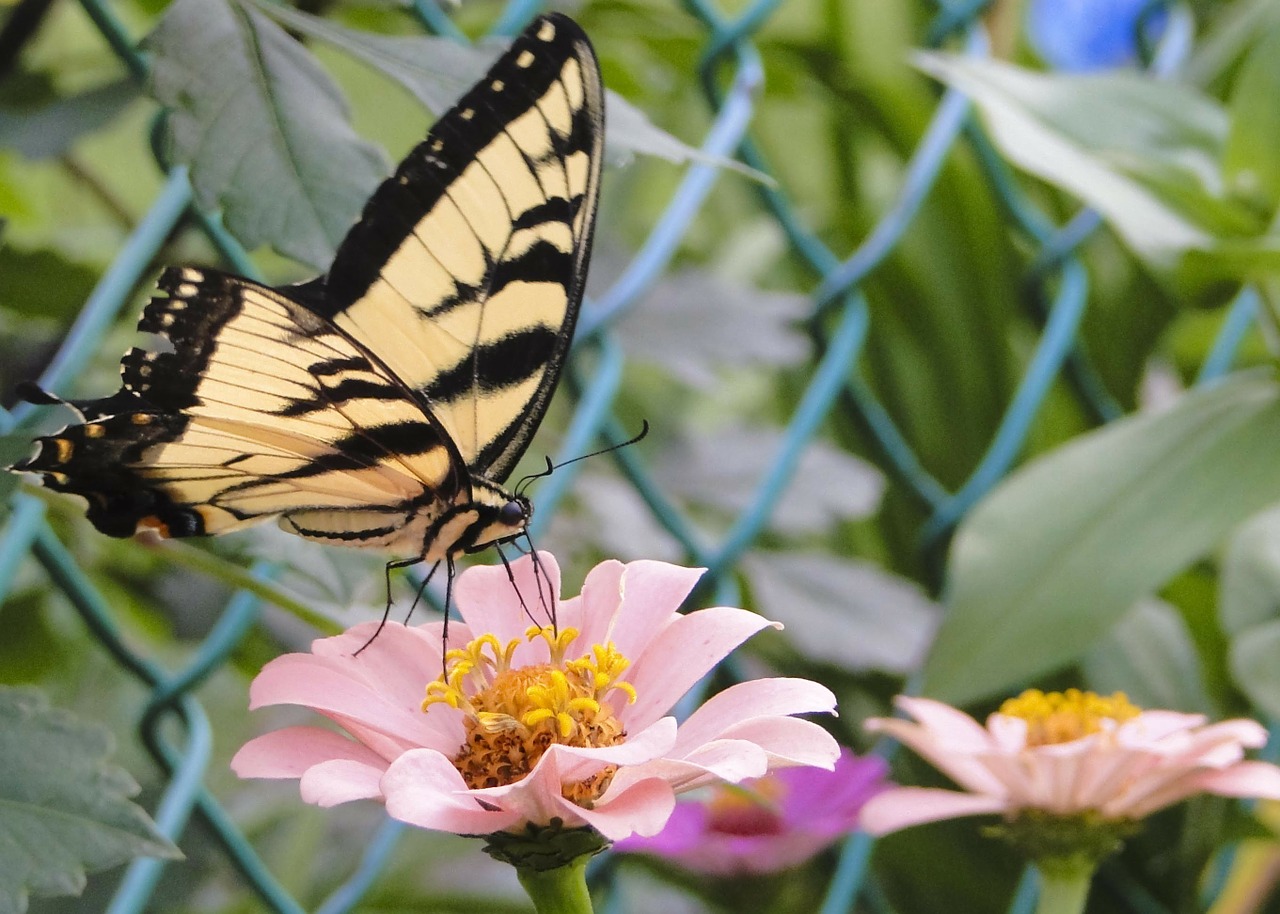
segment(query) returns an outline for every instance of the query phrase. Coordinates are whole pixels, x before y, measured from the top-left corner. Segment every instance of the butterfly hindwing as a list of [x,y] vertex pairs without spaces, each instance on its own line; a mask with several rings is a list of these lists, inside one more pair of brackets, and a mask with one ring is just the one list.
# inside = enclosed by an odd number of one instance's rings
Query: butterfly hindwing
[[334,544],[384,547],[432,561],[517,535],[529,520],[528,501],[500,487],[541,420],[567,353],[585,282],[600,177],[603,105],[598,67],[587,38],[572,21],[554,14],[537,19],[375,192],[323,278],[276,290],[211,269],[169,268],[138,327],[165,339],[171,351],[131,350],[122,361],[123,387],[109,398],[71,402],[84,421],[40,440],[40,452],[15,468],[40,472],[51,487],[87,498],[90,520],[103,532],[122,537],[148,527],[173,536],[219,533],[274,516],[292,533]]
[[385,539],[391,528],[402,529],[426,490],[447,503],[463,486],[456,460],[441,429],[410,395],[331,325],[275,291],[226,274],[192,268],[171,268],[161,276],[160,291],[144,312],[139,328],[159,334],[173,346],[171,353],[133,349],[122,359],[123,388],[110,400],[74,404],[89,421],[42,440],[40,453],[22,468],[44,472],[52,487],[87,497],[90,519],[105,533],[130,536],[140,525],[178,536],[222,532],[269,516],[284,515],[294,530],[303,514],[336,510],[347,512],[352,528],[346,540]]

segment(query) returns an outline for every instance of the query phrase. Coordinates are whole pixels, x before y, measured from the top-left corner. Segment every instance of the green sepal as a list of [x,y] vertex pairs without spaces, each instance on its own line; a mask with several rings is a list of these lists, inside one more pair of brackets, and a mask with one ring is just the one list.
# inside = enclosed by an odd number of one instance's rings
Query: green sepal
[[984,829],[984,833],[1004,840],[1043,870],[1055,871],[1064,867],[1072,871],[1083,864],[1092,869],[1100,861],[1121,849],[1125,840],[1135,834],[1141,826],[1140,821],[1107,819],[1093,811],[1072,815],[1060,815],[1041,810],[1027,809],[1018,813],[1016,817]]
[[543,872],[567,866],[577,859],[597,854],[609,847],[611,842],[592,827],[565,828],[562,819],[554,818],[549,825],[527,824],[522,832],[496,832],[486,836],[484,852],[497,860],[508,863],[519,869],[527,869]]

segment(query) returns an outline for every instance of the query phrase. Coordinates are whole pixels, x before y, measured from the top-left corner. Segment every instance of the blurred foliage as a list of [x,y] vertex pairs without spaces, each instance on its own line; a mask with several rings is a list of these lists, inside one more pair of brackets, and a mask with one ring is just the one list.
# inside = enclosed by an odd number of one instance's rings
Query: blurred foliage
[[[939,9],[927,0],[785,0],[753,33],[766,81],[756,98],[751,135],[801,223],[841,256],[861,245],[897,202],[911,159],[939,106],[941,87],[924,70],[972,91],[1003,157],[1026,171],[994,167],[979,143],[957,142],[907,229],[860,287],[868,298],[869,336],[858,364],[847,367],[897,424],[907,445],[933,479],[959,489],[986,453],[1032,359],[1062,275],[1044,271],[1041,242],[1020,227],[996,188],[1008,180],[1021,201],[1058,225],[1094,204],[1107,220],[1073,250],[1090,283],[1076,348],[1109,401],[1124,411],[1165,409],[1192,384],[1228,318],[1227,302],[1244,281],[1254,281],[1260,319],[1243,336],[1234,365],[1271,363],[1277,339],[1275,265],[1280,14],[1265,0],[1203,1],[1176,10],[1195,22],[1194,45],[1176,80],[1136,74],[1047,74],[1023,33],[1020,0],[991,3],[983,16],[999,64],[943,55],[914,64]],[[1165,413],[1101,430],[1106,413],[1074,367],[1047,391],[1018,459],[1044,458],[981,504],[960,529],[945,590],[934,550],[922,548],[930,508],[903,481],[848,396],[839,402],[734,580],[745,604],[789,624],[788,634],[760,638],[746,662],[828,682],[840,695],[842,740],[866,749],[858,724],[918,672],[945,613],[941,646],[929,659],[928,685],[990,711],[993,693],[1040,685],[1130,689],[1137,698],[1215,715],[1280,713],[1276,670],[1280,526],[1267,514],[1223,542],[1229,529],[1275,499],[1276,380],[1266,371],[1181,401]],[[832,324],[832,316],[812,317],[820,279],[761,201],[766,187],[725,169],[688,227],[669,272],[616,327],[628,367],[613,411],[626,428],[648,418],[653,431],[634,451],[697,537],[716,543],[750,502],[800,401]],[[38,375],[160,188],[165,174],[153,163],[152,131],[161,110],[133,81],[76,2],[0,4],[0,23],[41,11],[19,57],[0,62],[0,404],[16,383]],[[217,619],[242,570],[258,559],[279,563],[278,602],[301,602],[314,626],[277,607],[198,693],[217,735],[208,781],[280,880],[308,910],[345,878],[378,810],[302,808],[294,786],[237,782],[225,766],[235,748],[270,722],[248,717],[244,690],[263,661],[303,646],[319,631],[368,618],[382,607],[382,558],[329,551],[267,529],[178,549],[115,541],[97,535],[71,503],[48,499],[46,510],[59,538],[108,599],[129,641],[166,664],[190,657]],[[146,693],[103,652],[34,561],[21,563],[0,607],[0,683],[40,685],[56,705],[100,721],[119,737],[118,762],[142,782],[149,807],[164,779],[133,736]],[[696,73],[708,34],[686,10],[650,0],[594,0],[571,10],[594,40],[607,84],[661,129],[695,148],[713,116]],[[998,911],[1008,906],[1020,863],[968,821],[916,829],[884,840],[876,850],[872,883],[899,912]],[[420,96],[339,45],[303,38],[298,44],[254,6],[253,26],[302,60],[277,115],[288,121],[324,83],[351,109],[337,140],[364,148],[367,184],[380,158],[402,156],[430,122]],[[540,543],[561,555],[571,593],[587,567],[602,558],[685,558],[679,539],[657,522],[641,495],[608,459],[592,460]],[[1220,804],[1165,812],[1107,868],[1090,911],[1132,911],[1124,899],[1147,895],[1172,911],[1188,910],[1211,850],[1249,830]],[[526,909],[509,878],[467,841],[408,834],[362,910],[392,912]],[[644,154],[606,173],[591,293],[602,294],[644,241],[684,174],[673,162]],[[154,909],[210,912],[260,911],[214,840],[197,825],[181,842],[189,859],[166,870]],[[316,264],[362,192],[337,192],[325,184],[352,175],[324,156],[289,189],[337,206],[311,234],[262,235],[254,263],[272,282],[302,279],[313,271],[268,246]],[[631,910],[742,908],[743,886],[709,884],[626,861],[615,886]],[[371,0],[295,4],[333,26],[401,41],[422,29],[405,7]],[[103,396],[148,292],[148,280],[68,391]],[[747,896],[776,910],[804,910],[820,897],[834,868],[831,854]],[[559,396],[518,476],[538,469],[572,419],[566,392]],[[165,154],[186,155],[197,187],[225,150],[220,135],[161,145]],[[169,6],[163,0],[115,0],[110,8],[136,37],[152,32]],[[93,878],[81,900],[35,900],[32,911],[97,911],[105,908],[118,873]],[[154,267],[170,262],[216,263],[215,250],[197,230],[175,233]],[[451,14],[460,28],[481,35],[503,12],[497,0],[469,0]],[[229,183],[253,204],[272,200],[288,162]],[[904,783],[941,783],[913,758],[898,758],[894,776]],[[198,75],[230,80],[235,60],[191,61]],[[160,97],[187,106],[199,127],[203,101],[160,89]],[[18,438],[0,439],[0,459],[22,452]],[[257,113],[270,112],[279,95],[253,98]]]

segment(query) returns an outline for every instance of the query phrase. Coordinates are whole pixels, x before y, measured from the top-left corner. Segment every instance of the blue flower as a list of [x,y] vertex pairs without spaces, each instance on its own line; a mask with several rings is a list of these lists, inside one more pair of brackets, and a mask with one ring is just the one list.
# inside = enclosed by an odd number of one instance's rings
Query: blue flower
[[1125,66],[1137,62],[1139,49],[1138,36],[1141,27],[1148,42],[1156,42],[1163,32],[1168,20],[1167,8],[1150,0],[1031,0],[1027,20],[1028,37],[1033,48],[1049,66],[1062,71],[1087,71]]

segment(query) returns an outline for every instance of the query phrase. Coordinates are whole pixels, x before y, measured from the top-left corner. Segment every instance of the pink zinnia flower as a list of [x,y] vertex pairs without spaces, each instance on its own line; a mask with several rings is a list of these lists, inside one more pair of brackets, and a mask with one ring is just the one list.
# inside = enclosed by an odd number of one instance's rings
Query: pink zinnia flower
[[686,869],[716,876],[775,873],[802,863],[833,842],[856,829],[860,810],[870,797],[882,789],[887,767],[882,759],[873,756],[862,758],[843,748],[833,771],[810,767],[787,768],[737,786],[713,786],[707,798],[679,802],[663,830],[654,837],[630,837],[613,846],[618,852],[651,854],[666,858]]
[[[512,564],[513,583],[503,567],[474,567],[457,578],[454,593],[464,623],[450,626],[450,641],[467,645],[447,655],[448,676],[441,681],[441,622],[412,627],[390,624],[356,657],[376,627],[373,622],[313,643],[311,654],[288,654],[269,663],[251,685],[251,707],[290,703],[315,709],[346,732],[304,725],[282,729],[251,740],[234,757],[231,767],[243,777],[298,778],[303,800],[326,807],[364,797],[383,801],[392,817],[422,827],[476,836],[561,821],[567,827],[592,826],[608,839],[658,832],[672,811],[675,793],[722,781],[739,782],[781,766],[832,766],[839,750],[831,736],[815,724],[789,715],[835,711],[831,691],[804,679],[765,679],[738,684],[712,697],[679,726],[666,713],[683,694],[742,641],[773,623],[745,610],[721,607],[681,615],[676,612],[702,572],[653,561],[605,562],[590,571],[580,596],[559,601],[559,569],[551,555],[540,552],[537,568],[528,556]],[[554,597],[557,627],[530,625],[529,612],[539,610]]]
[[862,827],[877,835],[925,822],[995,812],[1014,822],[1023,812],[1060,817],[1085,816],[1104,825],[1132,823],[1200,792],[1233,797],[1280,798],[1280,767],[1243,759],[1244,749],[1264,746],[1268,732],[1253,720],[1237,719],[1209,725],[1203,715],[1160,710],[1140,711],[1119,692],[1109,698],[1076,690],[1047,694],[1033,690],[1007,702],[981,726],[973,718],[939,701],[899,696],[896,704],[916,720],[876,718],[866,721],[867,729],[887,733],[908,746],[966,790],[894,788],[873,798],[863,809]]

